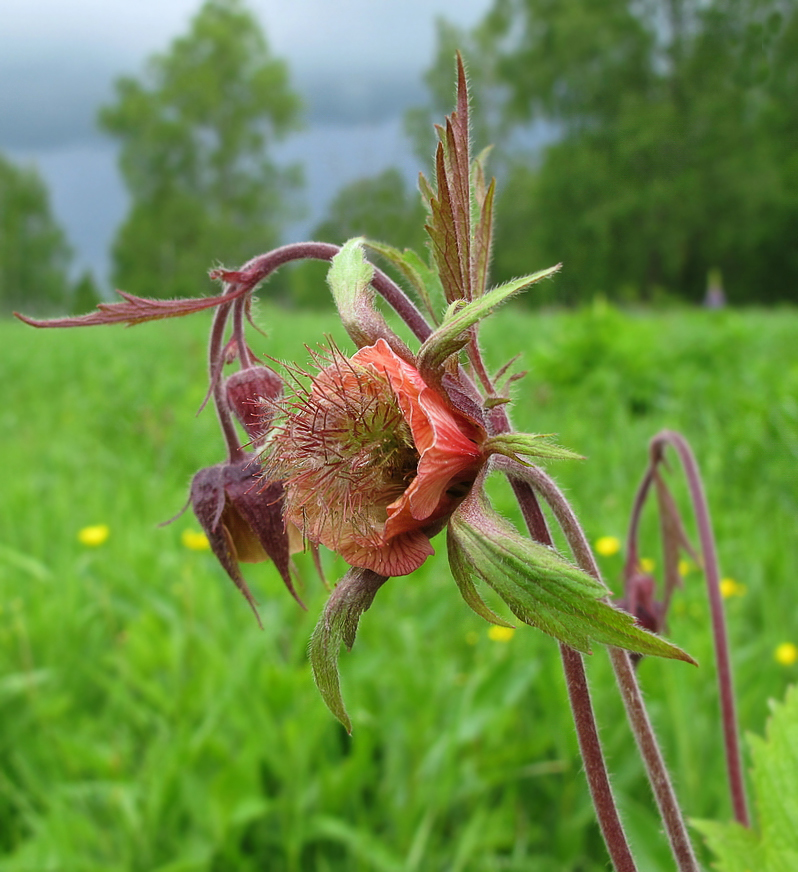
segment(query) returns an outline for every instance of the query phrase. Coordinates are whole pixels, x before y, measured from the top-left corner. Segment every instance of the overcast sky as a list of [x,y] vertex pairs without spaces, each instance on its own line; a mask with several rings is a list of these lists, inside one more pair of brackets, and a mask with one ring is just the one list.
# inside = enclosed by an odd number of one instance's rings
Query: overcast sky
[[[0,149],[17,162],[36,166],[48,182],[55,214],[66,228],[76,254],[75,271],[89,265],[102,280],[107,274],[109,245],[129,203],[116,167],[116,144],[96,129],[97,108],[112,98],[113,80],[121,74],[139,75],[148,56],[167,49],[172,39],[186,31],[202,0],[0,0]],[[247,0],[246,5],[258,16],[274,54],[288,61],[292,79],[310,109],[310,127],[286,144],[280,159],[303,162],[306,169],[306,220],[294,230],[302,235],[320,216],[333,194],[347,181],[397,165],[414,179],[418,166],[402,133],[401,113],[425,98],[420,76],[434,58],[436,17],[441,16],[462,27],[471,27],[485,14],[493,0]]]
[[[23,148],[47,144],[60,135],[68,140],[84,136],[93,126],[96,106],[110,97],[112,80],[121,73],[137,74],[147,56],[165,49],[173,38],[186,30],[201,0],[0,0],[0,147]],[[373,90],[390,79],[404,81],[416,92],[406,100],[418,102],[421,72],[430,64],[435,46],[435,16],[442,16],[466,28],[476,23],[490,6],[490,0],[274,0],[249,0],[248,5],[261,21],[275,55],[288,60],[294,81],[303,91],[320,84],[334,88],[339,81],[341,100],[374,102]],[[384,87],[390,99],[397,100],[397,90]]]
[[[256,12],[266,29],[274,49],[302,68],[329,69],[383,67],[420,69],[428,63],[433,45],[433,19],[437,14],[464,25],[474,24],[490,4],[485,0],[250,0],[249,7]],[[174,36],[184,30],[199,4],[196,0],[3,0],[0,28],[0,58],[16,59],[49,53],[64,57],[89,53],[129,62],[161,48]]]

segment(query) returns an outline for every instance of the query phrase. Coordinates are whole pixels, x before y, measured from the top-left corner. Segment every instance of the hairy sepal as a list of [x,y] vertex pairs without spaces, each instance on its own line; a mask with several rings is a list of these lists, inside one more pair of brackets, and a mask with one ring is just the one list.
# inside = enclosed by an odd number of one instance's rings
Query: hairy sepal
[[[589,655],[593,642],[616,646],[638,653],[694,662],[690,656],[672,644],[639,628],[631,615],[614,607],[604,600],[608,592],[601,583],[566,560],[552,549],[524,537],[510,524],[493,510],[482,493],[472,492],[450,519],[448,530],[448,545],[451,565],[461,591],[466,590],[472,599],[475,592],[474,579],[484,582],[497,593],[520,620],[541,630],[581,652]],[[465,599],[474,608],[470,598]]]
[[484,443],[483,450],[488,454],[500,454],[524,465],[531,465],[522,458],[529,457],[538,459],[563,460],[584,460],[583,456],[549,441],[549,434],[501,433],[491,437]]
[[347,241],[333,258],[327,276],[327,280],[344,327],[358,348],[373,345],[382,337],[401,358],[409,360],[412,356],[404,343],[396,336],[374,304],[375,291],[371,284],[374,273],[374,266],[366,260],[363,249],[364,239],[357,237]]
[[340,647],[343,642],[350,651],[354,643],[360,617],[371,605],[378,590],[389,579],[370,570],[352,567],[334,589],[310,640],[309,657],[315,681],[325,703],[350,734],[353,729],[341,696],[338,666]]
[[417,359],[417,367],[425,379],[434,384],[438,379],[444,364],[447,359],[458,352],[467,344],[469,337],[468,330],[491,313],[503,303],[535,283],[556,273],[561,267],[558,265],[512,281],[492,289],[477,299],[467,303],[457,301],[451,304],[442,323],[421,346]]

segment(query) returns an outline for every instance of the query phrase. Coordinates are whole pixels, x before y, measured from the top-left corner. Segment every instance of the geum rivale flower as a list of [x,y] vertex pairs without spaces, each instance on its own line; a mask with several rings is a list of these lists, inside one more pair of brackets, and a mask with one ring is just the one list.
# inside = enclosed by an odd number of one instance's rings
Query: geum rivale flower
[[318,373],[291,371],[297,384],[293,395],[279,402],[280,415],[261,452],[264,480],[283,482],[285,521],[299,528],[307,539],[336,551],[353,567],[334,589],[311,642],[310,655],[315,677],[326,703],[348,729],[351,725],[340,695],[337,660],[341,642],[351,648],[359,619],[389,576],[412,574],[434,551],[430,539],[447,527],[447,548],[451,570],[467,604],[490,622],[508,626],[480,597],[474,582],[481,581],[494,589],[518,618],[587,653],[592,640],[658,655],[690,659],[670,643],[636,628],[633,617],[605,602],[606,588],[551,549],[531,541],[493,511],[482,489],[491,456],[499,453],[521,466],[522,456],[563,458],[576,456],[532,434],[489,434],[478,406],[467,399],[467,384],[455,373],[437,379],[437,387],[430,386],[403,347],[380,338],[348,357],[335,347],[313,354]]
[[440,531],[472,485],[484,462],[485,431],[481,424],[450,406],[442,395],[426,385],[417,369],[395,353],[383,338],[347,358],[336,348],[315,357],[322,369],[284,405],[285,418],[269,437],[265,470],[267,479],[284,481],[286,520],[300,528],[308,539],[338,552],[351,566],[371,570],[386,577],[407,575],[417,569],[434,551],[429,539]]

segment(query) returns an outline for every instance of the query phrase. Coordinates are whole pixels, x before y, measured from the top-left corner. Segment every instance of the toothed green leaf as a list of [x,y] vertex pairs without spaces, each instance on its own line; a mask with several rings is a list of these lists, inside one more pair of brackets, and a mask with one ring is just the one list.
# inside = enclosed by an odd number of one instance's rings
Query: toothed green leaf
[[635,652],[694,662],[685,652],[658,636],[648,633],[636,625],[632,616],[606,603],[607,590],[602,584],[549,548],[522,536],[516,529],[493,510],[482,495],[473,492],[454,513],[448,528],[450,554],[455,554],[453,571],[459,575],[458,584],[468,590],[475,577],[494,589],[518,618],[584,653],[591,653],[591,643],[596,642],[619,647]]
[[792,686],[787,690],[784,702],[774,702],[764,738],[754,735],[747,736],[752,762],[752,776],[758,820],[755,828],[747,828],[735,822],[696,820],[691,822],[705,837],[716,858],[713,868],[726,872],[793,872],[798,866],[798,687]]
[[513,625],[501,618],[488,606],[480,595],[472,579],[467,556],[464,550],[460,546],[456,537],[448,534],[447,539],[448,558],[451,571],[466,604],[477,614],[488,622],[501,626],[512,627]]

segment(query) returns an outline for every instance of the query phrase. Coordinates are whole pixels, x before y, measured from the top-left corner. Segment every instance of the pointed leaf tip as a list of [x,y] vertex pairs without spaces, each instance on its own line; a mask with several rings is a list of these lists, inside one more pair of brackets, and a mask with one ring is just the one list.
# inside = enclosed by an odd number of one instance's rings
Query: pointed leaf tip
[[354,643],[360,616],[370,607],[377,592],[388,578],[362,568],[351,568],[336,586],[312,635],[309,647],[309,655],[314,679],[325,703],[333,714],[351,735],[352,726],[342,698],[338,666],[340,647],[343,642],[349,650]]
[[475,489],[454,513],[449,525],[449,553],[454,556],[453,572],[467,602],[481,615],[486,607],[478,598],[473,581],[477,579],[492,587],[520,620],[543,631],[583,653],[591,654],[591,641],[636,652],[696,663],[690,656],[673,644],[640,628],[630,614],[614,607],[606,601],[607,590],[601,583],[566,560],[555,551],[523,536],[508,522],[492,509],[484,496]]

